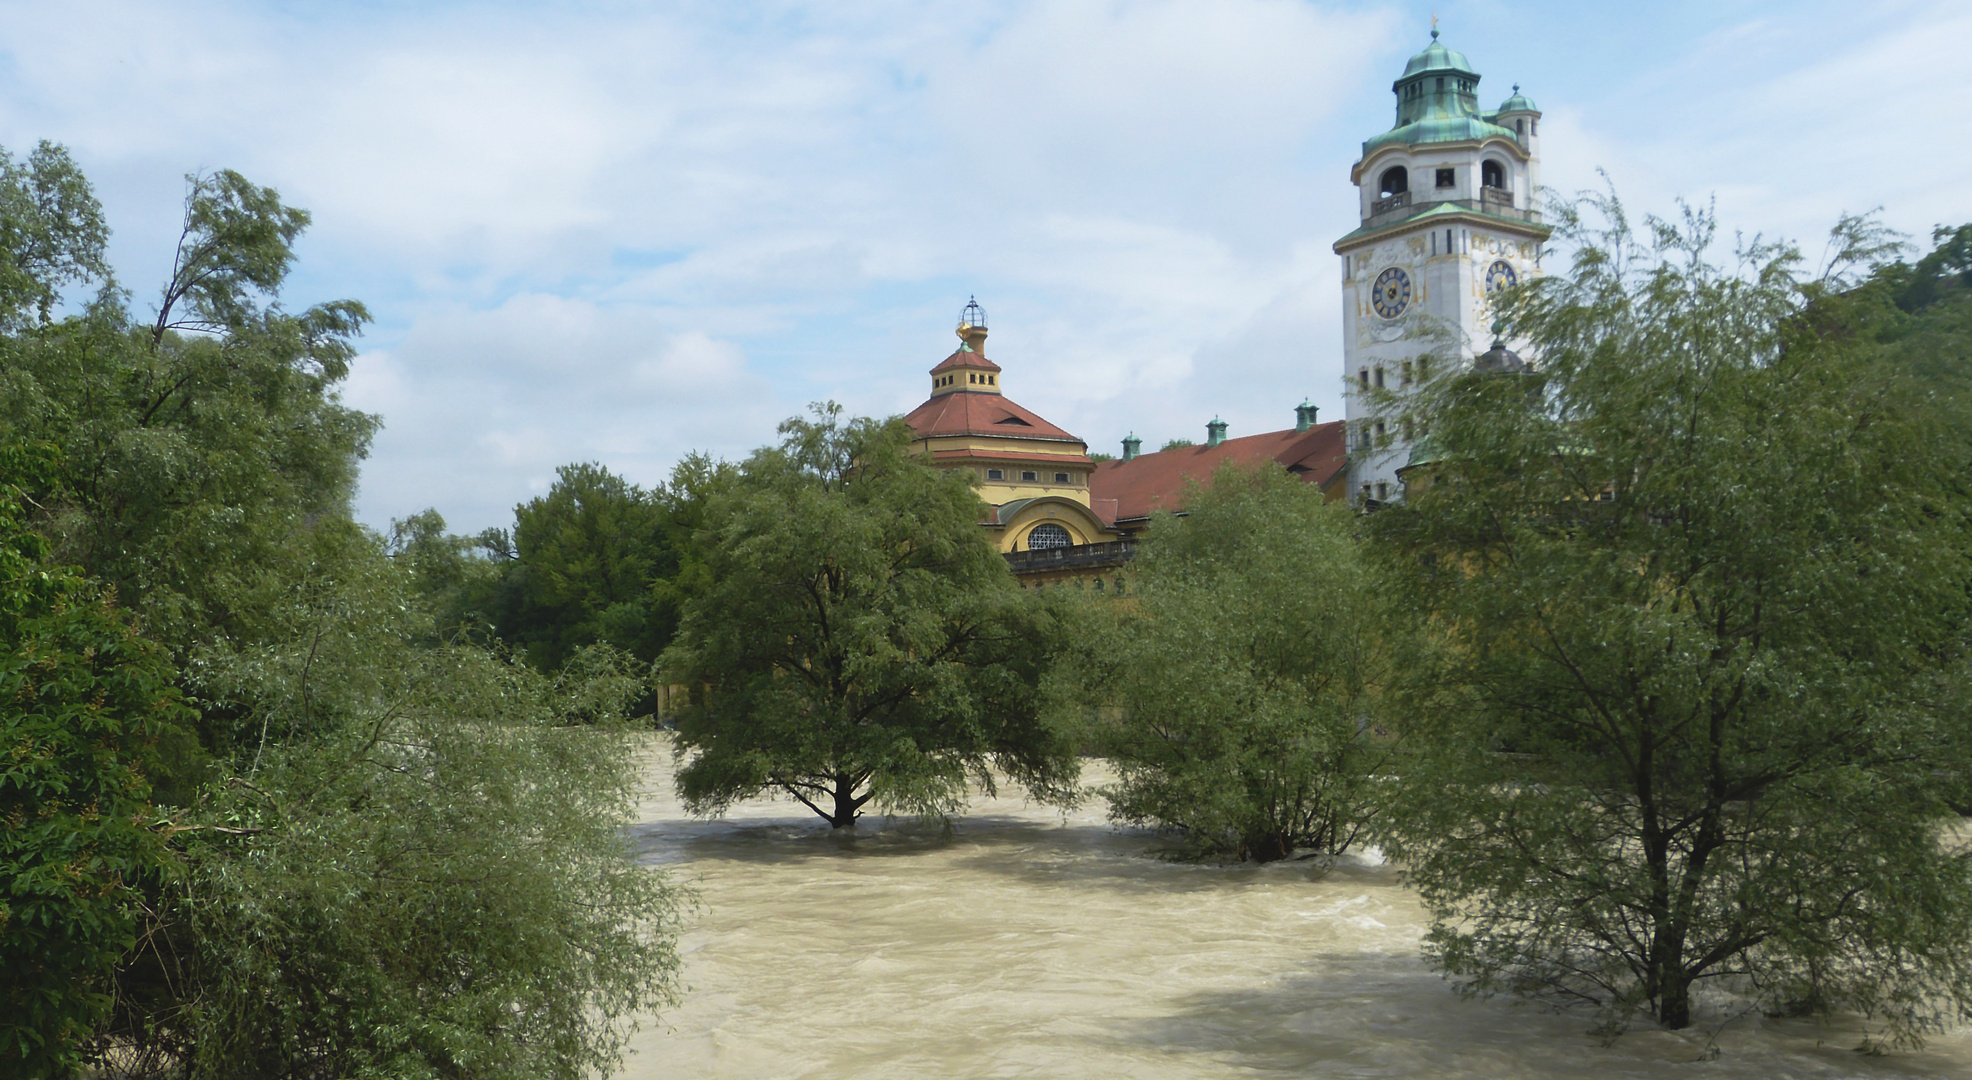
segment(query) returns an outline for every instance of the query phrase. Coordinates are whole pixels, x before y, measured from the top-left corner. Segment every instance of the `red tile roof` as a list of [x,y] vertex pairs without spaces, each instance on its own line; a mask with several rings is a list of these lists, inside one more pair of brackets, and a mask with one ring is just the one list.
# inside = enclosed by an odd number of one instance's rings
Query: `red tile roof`
[[1100,463],[1090,477],[1091,500],[1116,500],[1116,520],[1129,521],[1145,518],[1157,510],[1181,511],[1186,479],[1208,484],[1214,471],[1225,463],[1252,465],[1275,460],[1307,481],[1326,486],[1347,464],[1346,421],[1334,421],[1313,426],[1303,433],[1290,429],[1228,440],[1215,447],[1195,446],[1140,455],[1129,461],[1116,460]]
[[982,354],[961,348],[932,369],[930,373],[934,375],[957,369],[973,369],[991,372],[1001,372],[1000,366],[988,359]]
[[905,417],[919,439],[964,435],[1074,442],[1080,444],[1081,440],[999,394],[961,390],[934,396]]
[[962,448],[935,451],[932,456],[935,461],[947,461],[968,460],[1026,462],[1070,466],[1087,466],[1095,464],[1083,454],[1063,453],[1047,453],[997,450],[990,448]]

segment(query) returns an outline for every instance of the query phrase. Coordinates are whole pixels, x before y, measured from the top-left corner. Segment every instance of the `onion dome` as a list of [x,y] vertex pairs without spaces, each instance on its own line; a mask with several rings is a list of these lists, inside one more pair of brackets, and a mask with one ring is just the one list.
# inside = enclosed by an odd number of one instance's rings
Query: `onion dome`
[[1518,84],[1513,85],[1513,94],[1496,111],[1495,115],[1517,112],[1539,112],[1538,108],[1533,101],[1522,94]]
[[1477,141],[1490,137],[1517,138],[1513,130],[1488,121],[1478,106],[1476,87],[1481,77],[1462,54],[1439,43],[1436,29],[1432,30],[1432,44],[1410,58],[1403,74],[1391,86],[1396,97],[1396,122],[1392,129],[1363,143],[1365,157],[1381,146],[1392,144],[1414,146],[1432,143]]
[[1473,371],[1480,373],[1517,373],[1529,370],[1529,365],[1514,352],[1508,349],[1502,340],[1496,339],[1489,350],[1475,357]]
[[1429,72],[1458,72],[1471,75],[1476,81],[1478,74],[1463,54],[1445,47],[1438,40],[1439,32],[1434,28],[1431,32],[1432,41],[1426,48],[1410,58],[1399,82],[1412,76]]

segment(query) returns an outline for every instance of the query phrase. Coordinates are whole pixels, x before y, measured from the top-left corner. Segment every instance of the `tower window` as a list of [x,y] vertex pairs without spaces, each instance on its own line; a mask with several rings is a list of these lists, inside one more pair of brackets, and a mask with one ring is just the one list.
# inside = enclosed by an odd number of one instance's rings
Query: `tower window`
[[1443,92],[1445,88],[1445,81],[1443,77],[1440,77],[1435,80],[1436,84],[1435,88],[1437,92]]
[[1386,197],[1392,195],[1404,193],[1408,191],[1408,169],[1402,166],[1397,166],[1385,171],[1380,178],[1379,185],[1382,196]]
[[1386,441],[1387,437],[1386,425],[1384,421],[1377,421],[1374,426],[1375,443],[1380,446]]
[[1374,368],[1374,384],[1376,388],[1380,390],[1385,388],[1385,370],[1380,367]]
[[1064,527],[1056,524],[1044,522],[1035,526],[1029,533],[1027,538],[1030,550],[1049,550],[1072,546],[1072,537]]
[[1003,469],[988,469],[986,475],[988,480],[1004,480],[1005,476]]
[[1055,482],[1063,484],[1070,482],[1070,474],[1065,472],[1057,472],[1055,475]]
[[987,383],[990,385],[996,385],[995,378],[994,376],[989,374],[987,377]]
[[1505,173],[1501,165],[1495,161],[1489,160],[1482,163],[1482,186],[1487,188],[1500,189],[1505,188]]
[[1435,176],[1435,184],[1438,189],[1445,189],[1454,187],[1456,182],[1456,174],[1454,168],[1437,168]]
[[1364,368],[1359,371],[1359,388],[1363,390],[1368,390],[1370,383],[1370,377],[1368,369]]
[[1522,136],[1526,133],[1525,129],[1526,123],[1524,118],[1520,118],[1515,120],[1516,133]]
[[1380,501],[1387,501],[1388,497],[1388,484],[1383,482],[1376,483],[1376,498]]
[[1403,362],[1401,372],[1401,386],[1406,387],[1410,386],[1413,381],[1413,375],[1414,367],[1412,361],[1407,360]]
[[1030,482],[1034,482],[1038,479],[1036,471],[1023,471],[1021,475],[1023,481]]

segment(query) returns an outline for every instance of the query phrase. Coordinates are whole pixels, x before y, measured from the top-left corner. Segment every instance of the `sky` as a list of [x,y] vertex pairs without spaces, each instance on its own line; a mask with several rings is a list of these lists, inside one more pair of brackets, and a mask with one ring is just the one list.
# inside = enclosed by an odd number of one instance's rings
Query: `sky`
[[342,398],[384,421],[363,471],[357,515],[375,527],[433,506],[461,533],[510,524],[514,505],[547,492],[559,465],[594,460],[643,485],[658,485],[686,452],[740,459],[811,402],[832,400],[861,415],[903,413],[922,401],[968,297],[985,307],[1007,395],[1107,452],[1133,431],[1153,447],[1223,416],[1235,436],[1285,428],[1304,397],[1341,418],[1340,266],[1329,245],[1359,222],[1348,174],[1364,140],[1392,126],[1391,83],[1432,25],[1481,72],[1480,101],[1495,106],[1517,83],[1543,110],[1543,181],[1556,192],[1611,185],[1635,212],[1675,213],[1678,199],[1715,204],[1725,230],[1797,239],[1812,262],[1837,215],[1881,208],[1881,220],[1923,242],[1936,224],[1972,221],[1972,124],[1956,85],[1972,13],[1962,0],[1795,1],[1318,3],[1302,0],[704,3],[65,2],[0,3],[0,145],[22,154],[42,138],[67,145],[93,181],[112,227],[111,262],[141,313],[168,273],[189,173],[231,167],[313,213],[283,303],[361,299],[374,315]]

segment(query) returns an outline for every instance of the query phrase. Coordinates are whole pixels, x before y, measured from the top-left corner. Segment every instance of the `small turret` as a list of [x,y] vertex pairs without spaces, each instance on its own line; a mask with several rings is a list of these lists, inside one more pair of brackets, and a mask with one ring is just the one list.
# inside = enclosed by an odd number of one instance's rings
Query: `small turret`
[[1122,455],[1120,460],[1126,462],[1131,461],[1141,453],[1142,440],[1132,432],[1122,440]]
[[1207,424],[1208,435],[1206,444],[1207,448],[1219,446],[1226,441],[1228,424],[1215,415],[1215,418]]
[[997,380],[1001,368],[984,356],[984,343],[987,337],[986,314],[974,298],[963,309],[956,333],[961,340],[960,348],[931,370],[933,397],[956,392],[1002,393]]
[[1315,425],[1318,407],[1305,400],[1295,409],[1296,419],[1295,432],[1300,433],[1308,431]]

